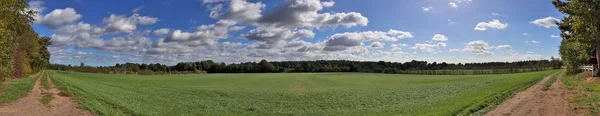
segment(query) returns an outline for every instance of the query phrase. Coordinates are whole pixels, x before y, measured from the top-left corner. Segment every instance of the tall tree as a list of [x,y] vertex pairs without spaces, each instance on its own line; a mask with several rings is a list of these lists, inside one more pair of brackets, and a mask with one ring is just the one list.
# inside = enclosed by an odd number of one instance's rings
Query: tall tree
[[[564,1],[558,0],[554,0],[553,3],[558,10],[566,15],[566,16],[559,25],[559,29],[561,30],[561,34],[564,43],[562,43],[560,48],[563,53],[567,53],[563,51],[566,51],[580,49],[584,51],[595,51],[591,53],[596,55],[598,62],[600,62],[600,5],[600,0],[568,0]],[[568,65],[577,65],[576,58],[584,56],[588,56],[588,54],[561,54],[564,59],[565,63],[573,63]],[[594,75],[596,76],[600,76],[600,70],[597,70]],[[575,68],[577,67],[570,66],[570,68]],[[600,67],[600,63],[599,65],[596,67]],[[579,62],[580,64],[584,62]]]
[[[15,69],[14,70],[15,63],[14,65],[15,60],[14,56],[24,57],[26,53],[22,53],[21,51],[17,51],[19,47],[19,42],[14,40],[19,40],[26,37],[25,33],[33,32],[30,26],[30,23],[33,19],[34,11],[27,11],[28,6],[25,0],[0,0],[0,60],[0,76],[0,80],[3,80],[7,77],[14,75]],[[16,71],[21,71],[20,69]]]
[[262,60],[261,60],[259,64],[262,68],[264,72],[274,72],[276,71],[276,67],[271,63],[267,61],[264,59]]

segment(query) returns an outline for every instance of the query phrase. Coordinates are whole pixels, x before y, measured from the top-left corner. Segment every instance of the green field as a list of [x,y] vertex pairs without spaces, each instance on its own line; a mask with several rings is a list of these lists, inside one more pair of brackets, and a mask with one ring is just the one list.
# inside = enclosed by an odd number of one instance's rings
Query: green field
[[194,75],[157,75],[149,76],[127,75],[117,75],[71,72],[54,71],[51,78],[57,86],[78,98],[81,107],[103,115],[249,115],[444,115],[467,114],[483,110],[511,95],[514,91],[528,86],[557,71],[547,71],[512,74],[482,75],[407,75],[385,74],[351,73],[281,73],[259,74],[216,74]]

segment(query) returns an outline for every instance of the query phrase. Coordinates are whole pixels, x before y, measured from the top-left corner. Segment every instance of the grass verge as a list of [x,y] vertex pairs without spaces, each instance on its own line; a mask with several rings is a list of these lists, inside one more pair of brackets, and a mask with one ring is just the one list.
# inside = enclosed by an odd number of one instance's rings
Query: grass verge
[[[528,88],[547,77],[549,75],[539,75],[539,76],[530,80],[519,86],[514,87],[498,93],[491,95],[486,99],[479,102],[473,104],[461,111],[456,114],[458,116],[474,115],[477,116],[483,115],[490,110],[491,110],[496,106],[500,104],[511,97],[516,93],[520,91],[524,90]],[[559,73],[552,73],[552,75],[556,75]]]
[[49,106],[49,103],[54,99],[52,95],[53,95],[50,90],[50,83],[48,79],[49,77],[50,79],[50,74],[46,73],[45,74],[44,72],[45,76],[42,76],[40,82],[41,80],[40,84],[41,83],[45,91],[43,91],[43,95],[41,99],[40,100],[41,103],[46,106]]
[[594,116],[600,115],[600,79],[597,78],[599,77],[591,77],[592,73],[590,72],[585,72],[583,73],[578,73],[580,74],[566,76],[561,79],[563,85],[573,93],[573,98],[571,102],[572,102],[576,104],[587,106],[585,108],[590,110],[591,115],[596,115]]
[[17,100],[22,97],[27,95],[33,88],[36,79],[40,76],[41,76],[41,72],[40,74],[31,77],[15,80],[11,80],[7,83],[4,84],[0,86],[1,91],[0,96],[0,104],[4,104],[12,101]]
[[41,100],[40,101],[43,105],[48,106],[49,106],[49,104],[54,98],[52,97],[52,93],[48,92],[44,92]]
[[544,83],[544,87],[543,85],[542,89],[544,91],[550,90],[549,89],[552,85],[557,79],[559,75],[560,74],[556,74],[552,75],[552,77]]

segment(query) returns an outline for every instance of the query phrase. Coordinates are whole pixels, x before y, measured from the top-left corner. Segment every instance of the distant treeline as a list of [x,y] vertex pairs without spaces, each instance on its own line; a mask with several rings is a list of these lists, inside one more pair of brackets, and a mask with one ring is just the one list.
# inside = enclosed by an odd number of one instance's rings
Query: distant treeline
[[444,62],[440,63],[435,62],[429,63],[426,61],[419,61],[413,60],[406,63],[378,61],[380,62],[366,61],[330,60],[306,61],[279,61],[269,62],[265,60],[258,62],[251,62],[230,64],[226,64],[222,62],[215,62],[210,60],[195,62],[182,62],[172,66],[157,63],[155,64],[143,64],[133,63],[117,64],[114,66],[106,66],[96,67],[86,66],[82,63],[78,66],[55,64],[50,65],[48,69],[61,70],[70,70],[83,72],[104,73],[129,74],[177,74],[200,73],[269,73],[292,72],[359,72],[380,73],[403,74],[432,74],[447,75],[484,74],[493,74],[512,73],[536,71],[554,69],[558,69],[562,67],[562,61],[553,58],[550,60],[537,60],[510,62],[463,63],[448,63]]

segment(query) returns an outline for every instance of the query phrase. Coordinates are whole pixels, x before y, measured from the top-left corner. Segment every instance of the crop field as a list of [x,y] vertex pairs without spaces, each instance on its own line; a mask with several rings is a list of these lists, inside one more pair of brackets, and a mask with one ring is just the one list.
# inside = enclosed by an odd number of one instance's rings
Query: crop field
[[409,75],[387,74],[351,73],[274,73],[252,74],[215,74],[193,75],[153,75],[149,76],[129,75],[118,75],[72,72],[56,71],[51,72],[51,79],[56,86],[79,99],[80,107],[105,115],[268,115],[456,115],[476,113],[489,109],[491,105],[499,103],[517,90],[524,88],[558,71],[554,70],[544,71],[512,74],[478,75]]

